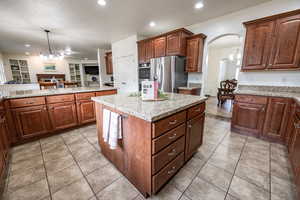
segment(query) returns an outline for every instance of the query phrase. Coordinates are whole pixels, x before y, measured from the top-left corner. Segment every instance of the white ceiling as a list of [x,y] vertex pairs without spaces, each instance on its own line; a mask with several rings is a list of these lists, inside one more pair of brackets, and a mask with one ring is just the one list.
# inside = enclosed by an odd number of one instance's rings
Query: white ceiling
[[[195,10],[194,7],[196,0],[107,0],[107,7],[102,7],[97,4],[97,0],[0,0],[0,51],[7,53],[20,53],[24,54],[26,50],[32,54],[37,54],[47,47],[45,35],[41,28],[46,28],[52,31],[50,38],[54,43],[57,50],[70,46],[75,51],[79,53],[74,55],[80,57],[96,58],[96,48],[110,49],[110,43],[119,40],[136,33],[143,35],[149,36],[196,23],[204,21],[208,19],[224,15],[228,13],[266,2],[271,0],[204,0],[205,7],[200,10]],[[151,29],[148,24],[151,20],[155,21],[157,26]],[[31,44],[30,49],[23,46],[27,43]]]

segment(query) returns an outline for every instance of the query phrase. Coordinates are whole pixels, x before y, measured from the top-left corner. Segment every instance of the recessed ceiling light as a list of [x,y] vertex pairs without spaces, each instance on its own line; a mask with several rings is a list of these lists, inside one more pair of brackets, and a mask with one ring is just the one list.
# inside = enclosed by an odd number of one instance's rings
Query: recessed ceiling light
[[152,20],[149,24],[150,27],[152,27],[156,26],[156,23],[153,21]]
[[23,45],[28,48],[31,47],[31,46],[32,45],[28,44]]
[[203,2],[199,2],[195,4],[195,9],[200,9],[204,7],[204,6]]
[[106,5],[106,1],[104,0],[98,0],[98,4],[101,6],[105,6]]

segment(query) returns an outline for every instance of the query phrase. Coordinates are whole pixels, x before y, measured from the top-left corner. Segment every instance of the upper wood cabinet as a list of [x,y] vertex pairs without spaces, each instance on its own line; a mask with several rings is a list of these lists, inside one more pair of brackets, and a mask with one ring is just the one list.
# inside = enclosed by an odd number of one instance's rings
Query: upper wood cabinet
[[203,54],[204,43],[206,36],[203,34],[200,34],[192,36],[188,38],[187,39],[187,54],[186,52],[187,57],[186,66],[185,70],[188,72],[202,72],[202,68]]
[[263,136],[267,138],[278,142],[283,141],[286,133],[289,115],[288,116],[290,109],[290,99],[286,98],[280,98],[270,97],[269,99],[265,121],[264,126]]
[[154,56],[155,58],[159,57],[163,57],[166,56],[166,36],[163,36],[159,37],[155,39],[154,40]]
[[186,56],[187,38],[192,35],[193,35],[193,33],[183,28],[181,28],[155,37],[144,40],[138,42],[138,56],[139,64],[149,63],[151,58],[154,58],[168,56]]
[[244,23],[246,27],[246,35],[243,60],[242,70],[246,71],[249,70],[300,70],[300,10],[294,11],[260,19]]
[[113,74],[113,67],[112,56],[112,52],[107,52],[105,57],[106,65],[106,73],[109,74]]

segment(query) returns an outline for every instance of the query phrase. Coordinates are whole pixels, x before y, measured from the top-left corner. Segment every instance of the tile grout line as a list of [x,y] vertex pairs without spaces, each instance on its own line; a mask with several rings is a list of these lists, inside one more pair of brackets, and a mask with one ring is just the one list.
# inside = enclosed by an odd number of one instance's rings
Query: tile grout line
[[270,200],[271,200],[271,144],[270,142],[269,149],[269,196],[270,194],[269,199]]
[[243,148],[242,149],[238,160],[235,167],[232,177],[228,186],[228,188],[224,199],[226,199],[228,195],[229,194],[230,194],[229,192],[231,184],[235,175],[236,171],[237,168],[239,163],[244,150],[247,142],[248,141],[248,137],[247,136],[244,142]]
[[[216,150],[223,141],[225,137],[229,134],[230,130],[228,130],[228,133],[224,135],[222,139],[221,138],[220,142],[218,142],[216,146],[208,158],[204,163],[196,174],[194,178],[192,179],[190,183],[181,194],[179,198],[177,199],[181,199],[184,194],[186,191],[190,186],[198,175],[202,169],[208,162],[212,156],[215,152]],[[175,187],[177,190],[179,189]],[[181,192],[180,189],[179,191]],[[188,198],[190,199],[189,196]],[[205,127],[204,128],[205,130]]]
[[[87,179],[79,165],[72,152],[69,148],[69,147],[66,143],[63,137],[61,137],[63,141],[63,142],[67,148],[69,152],[74,160],[74,161],[79,169],[83,176],[83,177],[89,186],[91,190],[94,195],[95,198],[98,199],[95,192],[94,191]],[[75,181],[69,184],[70,185],[75,182]],[[89,197],[89,199],[91,198],[93,197]],[[83,139],[87,140],[86,138]],[[82,134],[80,133],[79,133],[80,135]]]
[[50,197],[50,200],[52,200],[52,193],[50,187],[49,180],[48,179],[48,175],[45,165],[45,161],[42,148],[41,142],[39,139],[38,143],[39,142],[41,154],[43,161],[43,165],[45,172],[46,179],[49,192],[50,196],[49,194]]

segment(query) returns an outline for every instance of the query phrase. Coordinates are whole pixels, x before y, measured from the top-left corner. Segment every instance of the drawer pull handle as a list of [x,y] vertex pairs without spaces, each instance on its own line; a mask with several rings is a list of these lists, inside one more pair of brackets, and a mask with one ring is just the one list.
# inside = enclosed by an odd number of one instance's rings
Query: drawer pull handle
[[194,111],[196,112],[200,112],[201,110],[201,108],[199,108]]
[[173,149],[169,154],[168,152],[168,156],[174,156],[176,153],[176,149]]
[[192,125],[188,125],[188,128],[192,128]]
[[34,102],[26,102],[26,104],[34,104]]
[[169,139],[173,139],[178,135],[175,133],[174,132],[173,136],[169,136]]
[[169,124],[172,125],[176,124],[177,122],[177,120],[173,120],[175,121],[170,121]]
[[172,170],[170,170],[169,169],[168,174],[173,174],[175,171],[176,167],[174,166],[173,165]]

